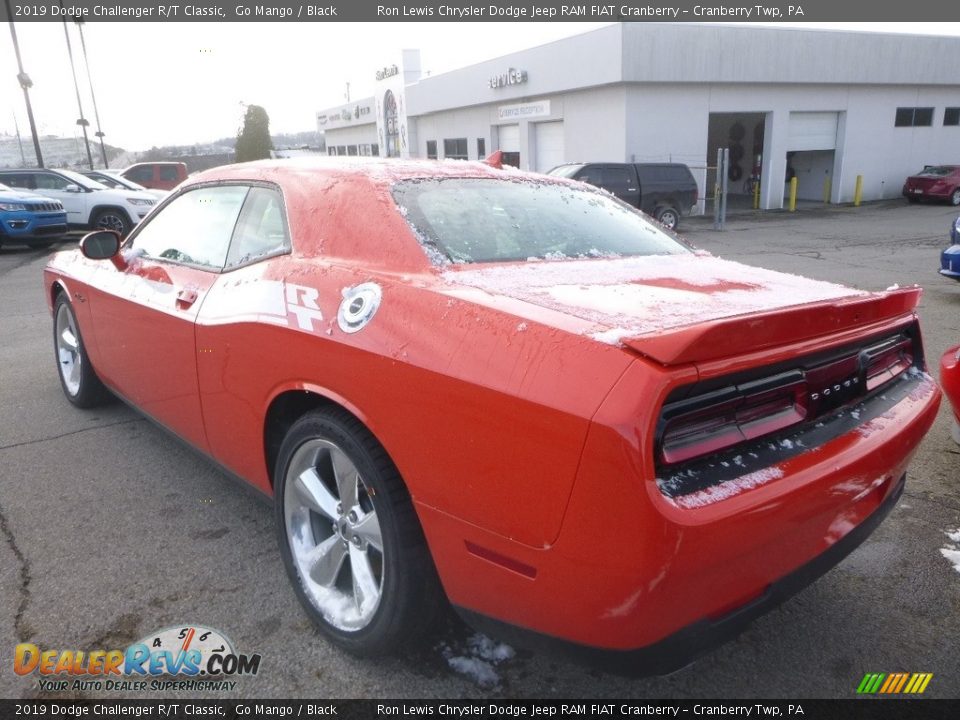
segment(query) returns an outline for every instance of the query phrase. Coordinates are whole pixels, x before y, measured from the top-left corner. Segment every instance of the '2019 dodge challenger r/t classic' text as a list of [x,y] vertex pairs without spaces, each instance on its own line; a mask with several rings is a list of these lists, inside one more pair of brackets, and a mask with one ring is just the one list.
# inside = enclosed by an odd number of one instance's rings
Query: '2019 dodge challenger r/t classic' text
[[76,251],[55,255],[44,271],[60,377],[67,399],[83,408],[115,393],[274,500],[281,553],[296,593],[314,622],[338,644],[362,655],[388,651],[422,634],[446,599],[475,622],[497,624],[624,659],[640,670],[676,668],[831,567],[870,533],[900,497],[908,462],[935,417],[941,395],[926,370],[915,308],[919,289],[870,293],[730,262],[691,249],[634,209],[581,183],[466,163],[350,159],[250,163],[215,169],[184,182],[123,243],[110,231],[91,233]]

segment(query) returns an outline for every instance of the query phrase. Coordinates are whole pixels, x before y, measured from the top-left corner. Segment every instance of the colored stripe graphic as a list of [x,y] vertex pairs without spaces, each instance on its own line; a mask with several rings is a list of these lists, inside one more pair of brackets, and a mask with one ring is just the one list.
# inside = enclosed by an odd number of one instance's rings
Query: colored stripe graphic
[[933,677],[933,673],[866,673],[855,691],[859,694],[923,694]]

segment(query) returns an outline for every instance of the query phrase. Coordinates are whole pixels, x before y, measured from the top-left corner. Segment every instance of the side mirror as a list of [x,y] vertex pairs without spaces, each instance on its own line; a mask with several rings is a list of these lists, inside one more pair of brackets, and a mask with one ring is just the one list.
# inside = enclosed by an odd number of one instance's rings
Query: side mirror
[[64,189],[65,192],[74,193],[78,193],[82,192],[82,191],[79,185],[71,183],[65,186]]
[[119,233],[112,230],[99,230],[87,234],[80,241],[79,246],[83,255],[89,259],[95,260],[114,259],[118,256],[121,240]]

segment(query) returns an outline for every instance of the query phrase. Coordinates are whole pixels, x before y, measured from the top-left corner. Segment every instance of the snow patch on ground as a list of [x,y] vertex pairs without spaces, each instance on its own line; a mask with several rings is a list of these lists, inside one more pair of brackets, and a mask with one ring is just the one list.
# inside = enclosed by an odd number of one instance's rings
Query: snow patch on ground
[[951,563],[956,571],[960,574],[960,529],[955,530],[950,530],[944,531],[951,543],[940,549],[941,554]]
[[516,656],[514,649],[508,645],[495,641],[480,633],[475,633],[467,639],[465,647],[452,647],[443,642],[438,648],[450,668],[459,674],[463,675],[484,689],[498,689],[502,683],[496,667]]

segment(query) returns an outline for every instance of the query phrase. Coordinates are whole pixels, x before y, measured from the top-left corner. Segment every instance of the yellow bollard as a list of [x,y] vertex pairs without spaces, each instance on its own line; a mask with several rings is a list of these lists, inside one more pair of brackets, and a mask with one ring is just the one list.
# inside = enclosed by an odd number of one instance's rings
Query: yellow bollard
[[753,209],[755,210],[759,209],[760,205],[760,182],[758,178],[754,183],[753,202]]
[[823,192],[823,204],[830,204],[830,197],[832,188],[832,184],[830,176],[826,176],[824,181]]
[[798,182],[797,177],[792,177],[790,181],[789,200],[789,211],[793,213],[796,209]]
[[859,174],[856,179],[854,198],[854,206],[859,207],[861,203],[862,196],[862,192],[863,176]]

